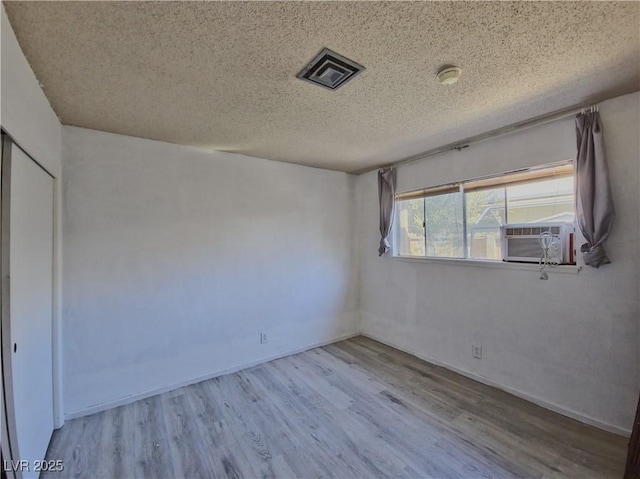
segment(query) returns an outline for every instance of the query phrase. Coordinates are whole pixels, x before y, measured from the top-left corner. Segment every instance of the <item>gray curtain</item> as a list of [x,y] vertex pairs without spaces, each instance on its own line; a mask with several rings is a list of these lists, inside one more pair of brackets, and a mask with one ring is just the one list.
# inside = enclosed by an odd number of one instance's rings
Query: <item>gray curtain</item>
[[381,236],[380,245],[378,251],[380,256],[384,255],[390,248],[389,238],[393,222],[395,199],[396,177],[396,171],[392,168],[384,170],[379,170],[378,175],[378,187],[380,211],[380,232]]
[[603,142],[603,135],[599,112],[591,110],[580,114],[576,118],[577,150],[576,173],[576,211],[578,225],[587,242],[580,247],[586,264],[596,268],[610,262],[602,245],[609,235],[615,215]]

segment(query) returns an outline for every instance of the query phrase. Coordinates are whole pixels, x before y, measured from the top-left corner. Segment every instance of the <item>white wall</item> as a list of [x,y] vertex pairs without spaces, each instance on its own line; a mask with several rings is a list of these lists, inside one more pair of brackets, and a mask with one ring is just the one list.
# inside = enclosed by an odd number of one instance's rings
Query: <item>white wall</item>
[[[355,333],[358,316],[352,245],[352,204],[354,176],[346,174],[71,127],[63,127],[64,189],[64,270],[65,406],[70,418],[203,377]],[[259,345],[259,331],[268,333],[268,343]]]
[[[463,266],[433,262],[410,262],[388,257],[378,258],[376,250],[379,238],[376,171],[358,177],[356,187],[359,200],[359,226],[362,327],[365,334],[517,393],[573,416],[623,433],[631,428],[639,386],[638,354],[639,330],[639,167],[640,92],[600,103],[617,218],[606,248],[612,263],[599,269],[585,268],[576,275],[551,273],[548,281],[540,281],[535,271]],[[453,151],[398,168],[398,192],[567,159],[575,156],[575,134],[572,118],[473,145],[459,152]],[[474,359],[471,353],[471,342],[483,343],[483,359]]]

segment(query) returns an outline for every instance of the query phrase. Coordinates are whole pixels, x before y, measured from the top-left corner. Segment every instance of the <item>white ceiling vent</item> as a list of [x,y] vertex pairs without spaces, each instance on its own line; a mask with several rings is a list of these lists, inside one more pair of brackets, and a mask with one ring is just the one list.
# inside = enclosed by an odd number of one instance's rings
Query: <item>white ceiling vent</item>
[[331,90],[335,90],[353,78],[366,68],[326,48],[324,48],[297,76],[297,78],[310,82]]

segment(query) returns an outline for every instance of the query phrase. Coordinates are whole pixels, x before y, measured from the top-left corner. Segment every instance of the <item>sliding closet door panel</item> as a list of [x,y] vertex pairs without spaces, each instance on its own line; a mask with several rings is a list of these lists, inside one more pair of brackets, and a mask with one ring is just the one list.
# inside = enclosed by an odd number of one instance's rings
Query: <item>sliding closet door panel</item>
[[14,145],[11,154],[11,191],[9,227],[10,243],[9,253],[10,289],[10,326],[12,357],[13,392],[19,459],[33,461],[43,459],[53,430],[52,294],[53,290],[53,179],[20,149]]

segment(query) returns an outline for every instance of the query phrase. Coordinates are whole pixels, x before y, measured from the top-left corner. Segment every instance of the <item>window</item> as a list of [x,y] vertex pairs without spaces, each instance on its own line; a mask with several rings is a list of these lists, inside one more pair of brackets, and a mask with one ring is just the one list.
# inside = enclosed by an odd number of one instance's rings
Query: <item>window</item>
[[397,256],[494,260],[503,260],[501,227],[508,224],[522,224],[573,223],[575,218],[574,205],[574,175],[572,162],[561,163],[474,180],[415,191],[396,195],[396,211],[394,252]]

